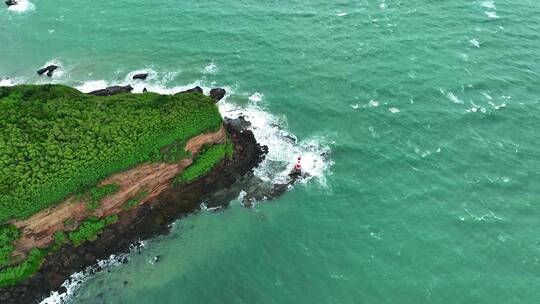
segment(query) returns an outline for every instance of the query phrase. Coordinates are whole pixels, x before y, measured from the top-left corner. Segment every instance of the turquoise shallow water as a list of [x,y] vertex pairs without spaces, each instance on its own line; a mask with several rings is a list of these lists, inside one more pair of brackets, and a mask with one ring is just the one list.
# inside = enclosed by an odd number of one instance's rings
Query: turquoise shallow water
[[[74,303],[537,303],[540,296],[540,185],[540,77],[540,3],[536,1],[499,0],[493,1],[429,1],[425,0],[301,1],[164,1],[157,3],[130,0],[54,1],[33,0],[34,8],[21,13],[0,9],[0,76],[10,76],[2,84],[48,82],[66,83],[85,90],[107,84],[125,83],[128,73],[145,69],[154,71],[148,87],[160,91],[191,85],[226,86],[232,93],[221,106],[224,111],[238,106],[262,122],[278,122],[278,126],[259,131],[272,149],[274,163],[263,168],[261,175],[272,176],[278,173],[294,153],[308,154],[308,167],[316,177],[304,185],[298,186],[277,200],[246,210],[233,201],[232,207],[219,213],[202,212],[176,223],[170,235],[149,241],[140,254],[133,252],[130,262],[87,279],[70,301]],[[51,80],[36,77],[34,70],[48,62],[61,62],[64,72]],[[292,147],[280,141],[279,131],[296,135],[300,143]],[[163,257],[159,264],[150,263],[156,254]],[[330,151],[327,157],[318,156],[320,151]]]

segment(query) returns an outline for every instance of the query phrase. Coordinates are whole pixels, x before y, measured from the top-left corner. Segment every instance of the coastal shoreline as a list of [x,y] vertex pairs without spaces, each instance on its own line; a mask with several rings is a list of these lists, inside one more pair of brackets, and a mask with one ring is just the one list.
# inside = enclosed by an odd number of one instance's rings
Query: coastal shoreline
[[232,159],[223,161],[212,169],[209,174],[191,183],[172,186],[145,204],[121,212],[119,221],[105,228],[96,240],[84,243],[76,248],[73,244],[66,244],[56,252],[47,257],[39,271],[32,277],[16,285],[0,289],[0,303],[35,303],[41,301],[53,291],[63,292],[62,285],[72,274],[83,270],[89,266],[95,265],[97,261],[107,259],[113,254],[126,253],[135,242],[168,233],[170,224],[176,220],[200,209],[201,202],[210,201],[210,206],[225,206],[238,195],[238,190],[227,188],[244,178],[249,179],[253,169],[264,159],[265,149],[257,143],[252,132],[248,130],[243,130],[232,123],[224,125],[234,144],[234,151]]

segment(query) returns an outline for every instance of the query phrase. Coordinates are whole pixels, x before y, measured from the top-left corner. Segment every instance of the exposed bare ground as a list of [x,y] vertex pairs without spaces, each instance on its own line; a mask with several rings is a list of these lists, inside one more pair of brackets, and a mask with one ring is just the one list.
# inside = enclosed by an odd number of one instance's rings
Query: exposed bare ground
[[[143,191],[149,193],[138,204],[144,204],[157,196],[170,186],[171,179],[178,175],[181,171],[192,163],[192,159],[184,159],[177,163],[151,163],[143,164],[123,172],[116,173],[103,181],[99,185],[116,184],[120,186],[119,191],[103,199],[99,207],[91,211],[87,210],[85,200],[77,200],[74,196],[55,206],[45,209],[35,214],[28,219],[12,223],[21,230],[21,237],[16,244],[16,249],[13,254],[21,260],[33,248],[44,248],[50,246],[54,240],[54,234],[58,231],[71,231],[76,229],[83,220],[93,215],[100,217],[121,213],[124,203]],[[193,156],[197,155],[203,145],[226,142],[226,134],[223,124],[217,132],[204,134],[192,138],[187,142],[185,147],[186,151],[190,151]],[[64,224],[70,222],[68,226]]]

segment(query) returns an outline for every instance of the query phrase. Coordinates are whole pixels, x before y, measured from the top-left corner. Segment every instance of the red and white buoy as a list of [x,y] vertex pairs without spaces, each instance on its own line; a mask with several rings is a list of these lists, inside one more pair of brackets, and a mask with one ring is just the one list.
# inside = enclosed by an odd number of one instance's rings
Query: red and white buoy
[[294,168],[297,171],[301,171],[301,156],[298,156],[297,161]]

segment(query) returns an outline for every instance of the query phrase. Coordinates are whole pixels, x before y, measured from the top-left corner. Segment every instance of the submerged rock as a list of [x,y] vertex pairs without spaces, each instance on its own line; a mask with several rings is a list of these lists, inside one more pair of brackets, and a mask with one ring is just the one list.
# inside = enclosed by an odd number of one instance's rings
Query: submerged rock
[[129,93],[133,90],[133,86],[132,88],[130,84],[125,86],[114,86],[108,87],[104,89],[97,90],[87,93],[88,95],[101,96],[108,96],[125,93]]
[[9,0],[5,1],[5,3],[8,7],[9,6],[17,5],[19,3],[15,0]]
[[135,80],[139,79],[140,80],[146,80],[148,76],[148,73],[142,73],[134,75],[132,79]]
[[58,68],[60,67],[56,65],[49,65],[49,66],[39,69],[37,72],[38,75],[43,75],[46,71],[46,75],[49,77],[51,77],[53,76],[53,72]]
[[199,86],[198,86],[194,87],[194,88],[179,92],[173,95],[183,94],[186,93],[201,93],[202,95],[203,91],[203,89]]
[[216,102],[221,100],[225,95],[226,94],[226,90],[222,88],[215,88],[210,91],[210,97],[216,101]]

